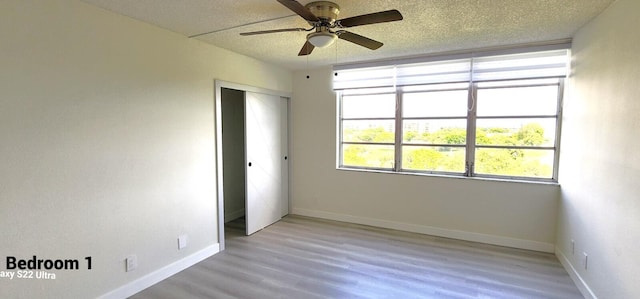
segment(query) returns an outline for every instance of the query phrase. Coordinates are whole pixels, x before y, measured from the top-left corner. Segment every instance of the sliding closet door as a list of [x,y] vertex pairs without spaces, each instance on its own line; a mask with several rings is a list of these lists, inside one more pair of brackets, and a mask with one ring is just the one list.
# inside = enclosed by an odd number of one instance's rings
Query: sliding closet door
[[283,152],[281,146],[282,134],[281,117],[281,97],[250,92],[246,92],[245,97],[246,177],[246,234],[249,235],[281,219],[282,183],[282,166],[281,157]]

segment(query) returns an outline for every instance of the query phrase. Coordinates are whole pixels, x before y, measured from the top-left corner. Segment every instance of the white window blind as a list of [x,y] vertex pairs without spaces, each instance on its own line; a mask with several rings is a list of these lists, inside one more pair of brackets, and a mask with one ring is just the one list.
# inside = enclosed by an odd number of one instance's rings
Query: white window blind
[[335,72],[333,83],[334,90],[354,89],[361,88],[388,87],[393,87],[395,82],[395,70],[393,66],[386,66],[384,67],[361,68],[341,70]]
[[482,81],[503,80],[529,78],[565,77],[567,73],[568,50],[561,50],[547,51],[506,55],[473,58],[473,81],[477,82]]
[[522,53],[498,55],[484,55],[480,53],[472,53],[457,56],[468,56],[468,58],[462,58],[446,60],[439,60],[433,57],[428,57],[429,61],[421,62],[414,59],[409,63],[396,62],[389,65],[382,65],[373,67],[351,68],[343,66],[334,70],[335,74],[332,89],[337,90],[381,87],[390,87],[431,84],[438,83],[473,82],[517,79],[526,78],[540,78],[563,77],[567,76],[568,62],[568,48],[544,50],[528,52],[524,48]]
[[400,65],[396,66],[396,85],[400,86],[417,85],[439,83],[449,83],[469,81],[471,64],[471,59],[458,59],[460,60],[439,61],[431,62]]

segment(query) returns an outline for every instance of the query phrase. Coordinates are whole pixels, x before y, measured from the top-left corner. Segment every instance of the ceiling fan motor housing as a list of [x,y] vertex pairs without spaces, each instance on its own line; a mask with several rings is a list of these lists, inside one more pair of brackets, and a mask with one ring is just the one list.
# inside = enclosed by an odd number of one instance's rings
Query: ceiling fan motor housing
[[[320,19],[322,23],[321,25],[329,26],[333,24],[337,18],[340,11],[340,9],[338,5],[332,2],[326,1],[315,1],[304,6],[319,19]],[[315,25],[314,24],[310,22],[311,25]]]

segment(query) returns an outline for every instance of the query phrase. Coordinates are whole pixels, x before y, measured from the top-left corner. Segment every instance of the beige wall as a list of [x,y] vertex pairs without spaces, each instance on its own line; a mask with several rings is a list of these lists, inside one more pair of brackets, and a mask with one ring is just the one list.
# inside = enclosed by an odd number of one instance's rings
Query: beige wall
[[[0,279],[2,295],[14,298],[80,298],[101,295],[217,243],[215,187],[213,80],[218,79],[275,90],[292,91],[292,212],[303,214],[539,250],[549,250],[557,240],[556,252],[600,298],[640,298],[636,283],[640,277],[636,245],[640,232],[639,147],[640,84],[638,20],[634,13],[640,10],[639,1],[620,0],[579,32],[574,39],[572,76],[565,104],[561,174],[562,192],[556,240],[557,186],[549,185],[342,171],[335,170],[335,96],[331,89],[331,70],[323,69],[295,73],[293,79],[288,71],[74,1],[5,0],[0,2],[0,228],[0,271],[4,270],[5,256],[49,258],[93,258],[93,270],[56,271],[56,281]],[[140,265],[137,270],[125,274],[123,259],[137,253]],[[175,239],[181,234],[189,234],[189,246],[178,252]],[[589,270],[583,270],[581,252],[589,253]],[[570,239],[576,240],[575,255],[571,253]]]
[[310,79],[306,79],[307,72],[294,72],[294,91],[292,105],[292,132],[293,166],[292,183],[293,213],[348,221],[463,239],[545,251],[554,251],[558,196],[558,187],[554,185],[503,182],[469,179],[373,173],[336,170],[336,102],[331,83],[333,75],[329,68],[309,71]]
[[[568,95],[565,100],[560,176],[562,188],[557,245],[558,256],[566,263],[570,272],[576,271],[598,298],[640,298],[640,251],[638,247],[640,236],[640,131],[640,36],[639,0],[619,0],[579,31],[573,41],[573,64]],[[588,254],[588,270],[584,269],[583,251]],[[572,253],[571,239],[575,240],[575,253]]]
[[[106,293],[199,251],[217,245],[217,214],[215,182],[214,78],[273,90],[292,91],[291,72],[75,1],[2,0],[0,4],[0,191],[0,271],[5,270],[5,256],[76,259],[92,256],[93,270],[56,271],[56,281],[0,279],[0,288],[3,298],[91,298]],[[131,253],[139,257],[139,269],[125,274],[124,258]],[[177,251],[177,238],[181,233],[189,236],[188,248]]]

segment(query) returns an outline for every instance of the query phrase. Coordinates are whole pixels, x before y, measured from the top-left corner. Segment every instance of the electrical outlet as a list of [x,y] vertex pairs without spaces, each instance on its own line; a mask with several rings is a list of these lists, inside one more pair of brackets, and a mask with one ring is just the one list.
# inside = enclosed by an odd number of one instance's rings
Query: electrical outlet
[[125,261],[126,263],[126,272],[129,272],[137,268],[138,267],[138,263],[137,256],[135,255],[129,255],[131,256],[127,256]]
[[588,270],[588,254],[585,252],[583,252],[584,258],[584,262],[583,260],[584,265],[584,269],[587,270]]
[[187,245],[188,236],[186,234],[184,235],[180,235],[178,238],[178,248],[179,250],[185,248]]

